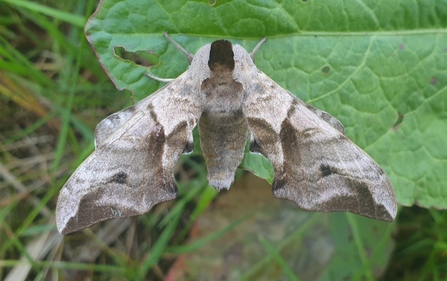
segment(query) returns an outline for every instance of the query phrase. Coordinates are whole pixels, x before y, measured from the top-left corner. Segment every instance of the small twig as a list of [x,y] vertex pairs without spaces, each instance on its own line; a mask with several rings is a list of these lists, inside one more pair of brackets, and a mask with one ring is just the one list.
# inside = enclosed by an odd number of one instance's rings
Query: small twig
[[260,47],[266,40],[265,36],[255,47],[253,50],[250,54],[251,58],[254,59],[254,55],[256,54]]
[[161,78],[153,75],[149,73],[144,74],[147,76],[148,76],[148,77],[160,82],[163,82],[168,83],[176,79],[172,78]]
[[193,55],[187,51],[179,44],[171,38],[169,36],[167,32],[164,32],[164,37],[173,44],[174,44],[176,48],[180,51],[187,57],[189,65],[192,61],[194,57],[194,55]]

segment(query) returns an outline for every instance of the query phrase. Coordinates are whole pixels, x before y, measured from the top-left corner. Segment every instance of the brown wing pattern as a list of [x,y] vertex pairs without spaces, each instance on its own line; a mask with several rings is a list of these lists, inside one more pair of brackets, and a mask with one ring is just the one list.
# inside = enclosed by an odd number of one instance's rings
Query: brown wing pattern
[[314,111],[303,102],[293,96],[260,71],[253,71],[252,77],[248,78],[246,86],[246,98],[244,112],[254,137],[252,141],[252,151],[261,153],[272,162],[275,172],[275,178],[272,186],[274,195],[278,198],[287,199],[292,201],[305,210],[318,211],[348,211],[372,218],[390,221],[394,219],[397,211],[394,191],[387,176],[374,160],[343,135],[338,121],[325,112],[323,116],[317,116]]
[[[96,143],[96,150],[87,158],[66,183],[59,196],[56,213],[57,227],[62,234],[73,232],[87,227],[97,222],[117,217],[125,217],[144,214],[150,210],[155,204],[174,199],[177,194],[177,189],[173,175],[173,169],[181,153],[192,149],[192,131],[201,113],[200,103],[197,99],[197,86],[189,83],[181,76],[163,89],[133,106],[120,112],[114,114],[105,119],[98,125],[95,133]],[[172,118],[172,112],[176,112],[176,119]]]

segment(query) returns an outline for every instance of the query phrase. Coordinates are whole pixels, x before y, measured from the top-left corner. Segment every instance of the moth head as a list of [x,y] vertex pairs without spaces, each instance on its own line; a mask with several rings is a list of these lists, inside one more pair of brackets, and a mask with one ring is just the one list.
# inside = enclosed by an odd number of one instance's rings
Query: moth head
[[227,69],[225,70],[233,71],[235,66],[234,55],[232,45],[230,41],[224,40],[219,40],[211,43],[210,54],[208,64],[211,71]]

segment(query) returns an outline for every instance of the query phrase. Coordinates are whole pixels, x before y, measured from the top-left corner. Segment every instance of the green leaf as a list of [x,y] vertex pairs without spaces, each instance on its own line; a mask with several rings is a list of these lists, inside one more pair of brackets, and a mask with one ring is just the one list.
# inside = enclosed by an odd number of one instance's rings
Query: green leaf
[[270,184],[273,182],[273,168],[271,164],[266,158],[261,155],[257,154],[253,154],[248,152],[244,154],[244,158],[241,164],[242,167],[251,172],[257,176],[267,180]]
[[[347,136],[364,149],[383,167],[393,182],[399,203],[409,205],[416,203],[425,207],[447,208],[447,190],[443,187],[447,179],[447,129],[447,13],[445,1],[420,0],[343,2],[330,0],[290,1],[283,2],[267,1],[218,1],[213,7],[206,1],[172,1],[104,0],[86,25],[86,33],[102,64],[117,87],[130,90],[138,100],[157,90],[162,85],[144,75],[148,72],[163,78],[174,78],[187,69],[187,59],[161,35],[166,31],[189,52],[194,53],[203,45],[223,37],[242,45],[250,52],[263,36],[268,38],[254,59],[258,67],[280,85],[308,103],[328,112],[344,124]],[[115,49],[121,47],[131,53],[147,51],[158,57],[159,63],[153,67],[143,66],[118,56]],[[262,160],[256,160],[251,156],[244,160],[244,167],[271,181],[271,171],[263,171]]]

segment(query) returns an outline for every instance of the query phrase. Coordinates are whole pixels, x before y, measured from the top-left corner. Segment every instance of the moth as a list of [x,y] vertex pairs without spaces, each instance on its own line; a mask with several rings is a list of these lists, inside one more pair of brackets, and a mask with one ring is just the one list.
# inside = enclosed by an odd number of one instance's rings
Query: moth
[[[252,57],[261,44],[250,54],[242,47],[225,40],[219,40],[202,47],[192,56],[189,69],[160,90],[128,108],[109,116],[98,124],[95,131],[95,150],[79,167],[65,184],[59,195],[56,213],[57,227],[60,233],[67,234],[90,226],[98,222],[118,217],[126,217],[146,214],[155,204],[174,199],[178,193],[174,177],[174,166],[182,153],[190,153],[193,149],[193,129],[198,125],[201,146],[208,171],[207,181],[218,190],[229,189],[234,179],[235,172],[243,159],[246,142],[250,140],[250,152],[262,154],[271,162],[274,169],[273,195],[278,198],[291,200],[304,210],[330,212],[334,211],[351,212],[375,219],[391,221],[396,217],[397,206],[394,190],[387,176],[374,160],[347,138],[341,123],[329,114],[305,103],[281,87],[265,74],[256,68]],[[173,42],[184,54],[189,53]]]

